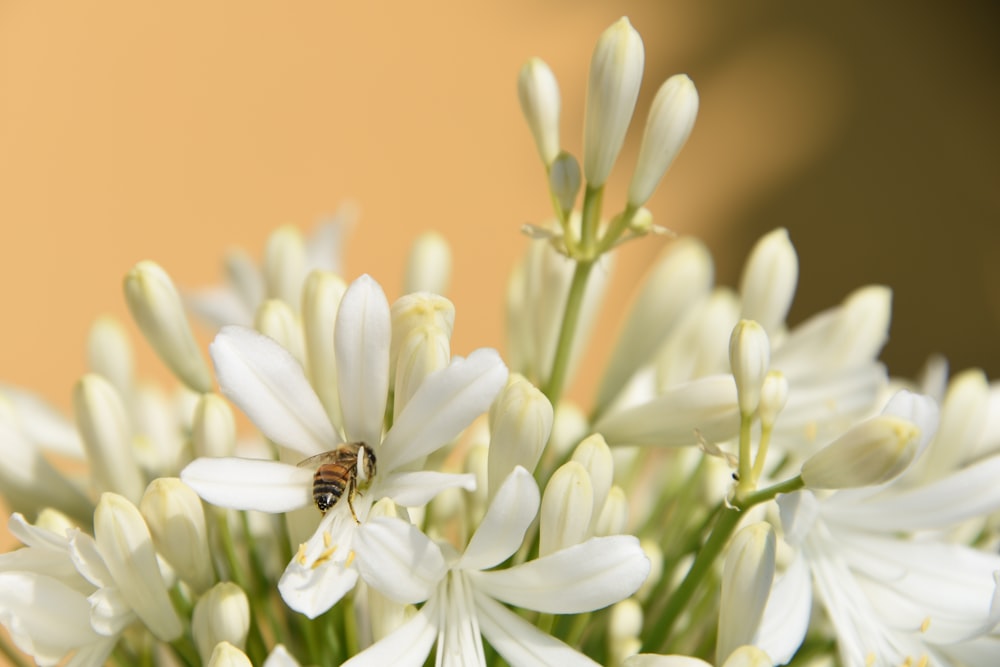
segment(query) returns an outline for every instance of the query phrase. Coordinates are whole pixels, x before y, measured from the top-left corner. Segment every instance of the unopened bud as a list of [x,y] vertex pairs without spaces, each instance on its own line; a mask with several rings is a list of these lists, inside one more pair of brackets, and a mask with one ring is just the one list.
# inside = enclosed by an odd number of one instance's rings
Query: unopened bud
[[296,313],[287,302],[277,299],[268,299],[261,304],[256,313],[254,328],[277,342],[284,348],[289,351],[300,364],[304,363],[304,348],[302,331]]
[[521,67],[518,79],[518,94],[521,108],[532,134],[541,159],[546,166],[550,166],[560,150],[559,129],[559,120],[561,100],[557,81],[551,70],[545,62],[538,58],[533,58]]
[[114,317],[104,316],[96,320],[91,327],[87,342],[87,361],[90,371],[97,373],[109,380],[118,391],[123,393],[132,390],[134,382],[134,365],[133,350],[125,329]]
[[593,528],[592,532],[594,536],[607,536],[624,534],[628,523],[628,503],[626,495],[622,488],[615,484],[609,491],[603,506],[593,523]]
[[806,487],[817,489],[832,489],[851,488],[881,484],[900,474],[914,458],[920,436],[920,429],[910,421],[887,415],[880,415],[862,422],[809,458],[802,466],[801,475]]
[[689,77],[683,73],[671,77],[661,86],[651,106],[640,149],[637,163],[628,192],[628,203],[635,207],[641,206],[650,198],[662,177],[683,146],[691,132],[697,114],[699,101],[697,90]]
[[232,456],[235,450],[236,438],[235,418],[227,401],[217,394],[207,393],[202,396],[195,410],[191,436],[194,457],[223,457]]
[[124,600],[155,636],[162,641],[170,642],[180,636],[183,629],[171,602],[159,568],[150,533],[138,509],[125,498],[113,493],[103,493],[95,511],[94,520],[94,534],[102,557]]
[[306,256],[305,243],[301,233],[295,226],[285,225],[272,232],[266,244],[263,263],[263,272],[265,281],[267,298],[283,300],[295,309],[299,306],[302,286],[306,275]]
[[787,379],[780,371],[769,371],[765,377],[761,389],[758,414],[762,427],[771,428],[787,401],[789,389]]
[[730,362],[737,389],[739,407],[742,414],[746,416],[752,415],[757,409],[760,401],[761,388],[770,363],[770,344],[765,331],[761,325],[752,320],[741,320],[733,330],[729,345]]
[[447,333],[440,328],[428,325],[411,330],[401,343],[396,360],[394,392],[394,414],[398,416],[422,383],[430,374],[448,366],[450,358],[450,341]]
[[97,492],[114,491],[136,502],[142,495],[145,483],[133,453],[131,425],[121,398],[109,381],[96,374],[87,374],[75,386],[73,396],[73,403],[77,426],[80,432],[91,468],[91,473]]
[[305,282],[302,298],[302,325],[309,379],[333,423],[341,423],[334,343],[336,317],[340,302],[347,288],[342,278],[330,272],[316,270],[310,273]]
[[252,663],[243,651],[228,642],[221,642],[215,646],[207,663],[208,667],[253,667]]
[[622,601],[612,606],[608,627],[608,640],[611,659],[608,664],[619,665],[628,657],[637,653],[641,646],[639,638],[642,629],[643,619],[643,613],[641,605],[632,598]]
[[160,358],[183,383],[196,392],[203,393],[210,391],[212,387],[211,375],[192,332],[180,297],[168,274],[158,265],[150,261],[142,261],[129,271],[124,281],[124,290],[127,303],[133,318]]
[[742,302],[741,317],[758,321],[770,335],[775,336],[782,328],[797,287],[798,269],[797,255],[785,228],[778,228],[759,239],[752,250],[744,266],[739,289]]
[[556,469],[546,486],[543,494],[539,520],[539,556],[545,556],[559,550],[581,543],[588,537],[593,511],[593,500],[594,492],[587,470],[579,463],[571,461]]
[[172,567],[180,579],[189,584],[194,591],[199,594],[211,586],[215,579],[209,548],[204,513],[200,498],[193,490],[177,478],[157,478],[148,486],[139,506],[141,513],[145,519],[158,552]]
[[551,432],[553,419],[553,407],[544,394],[522,376],[512,375],[507,385],[494,402],[490,410],[491,434],[488,464],[489,498],[493,497],[503,482],[516,466],[522,466],[529,472],[533,472]]
[[450,282],[452,266],[452,256],[448,242],[441,234],[434,232],[426,232],[417,237],[412,246],[408,258],[404,282],[404,293],[424,292],[442,295],[447,293]]
[[581,174],[578,161],[569,153],[561,152],[552,164],[549,173],[549,187],[551,192],[557,200],[562,211],[567,212],[572,211],[577,196],[581,186]]
[[716,664],[720,663],[738,647],[751,643],[760,623],[770,592],[775,570],[776,541],[773,529],[765,521],[744,527],[734,536],[727,555],[722,580],[718,639],[716,649]]
[[597,517],[604,505],[613,482],[614,472],[614,463],[611,451],[602,435],[597,432],[584,439],[575,449],[571,460],[582,464],[589,476],[593,485],[593,517]]
[[192,621],[192,630],[197,647],[203,661],[208,662],[213,658],[213,651],[220,642],[227,642],[240,651],[244,648],[250,622],[249,603],[246,594],[239,586],[231,582],[222,582],[217,584],[198,600],[193,612]]
[[623,17],[606,29],[597,42],[591,61],[586,98],[584,148],[584,170],[588,186],[596,188],[604,185],[621,149],[633,113],[641,82],[644,63],[643,41],[627,19]]

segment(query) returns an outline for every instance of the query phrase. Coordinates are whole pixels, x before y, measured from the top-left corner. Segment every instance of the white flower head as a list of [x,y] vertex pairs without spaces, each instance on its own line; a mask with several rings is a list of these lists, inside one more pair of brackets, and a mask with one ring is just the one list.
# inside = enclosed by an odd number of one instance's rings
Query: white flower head
[[[358,479],[359,492],[338,503],[324,515],[312,537],[300,547],[278,585],[286,603],[312,618],[326,610],[353,587],[358,577],[353,546],[357,525],[352,514],[364,521],[373,502],[385,496],[404,506],[421,506],[446,487],[472,488],[474,476],[408,470],[408,465],[447,444],[487,408],[506,381],[508,371],[494,350],[480,349],[427,376],[383,435],[383,421],[387,404],[391,331],[389,306],[380,285],[364,275],[349,286],[338,309],[335,336],[338,390],[343,423],[334,425],[298,363],[275,341],[243,327],[224,327],[210,349],[222,391],[245,412],[267,438],[305,458],[334,450],[344,443],[361,443],[376,461],[375,474],[370,480]],[[312,504],[313,470],[281,462],[232,458],[214,459],[201,458],[190,464],[180,475],[205,500],[226,507],[274,512],[285,512]]]

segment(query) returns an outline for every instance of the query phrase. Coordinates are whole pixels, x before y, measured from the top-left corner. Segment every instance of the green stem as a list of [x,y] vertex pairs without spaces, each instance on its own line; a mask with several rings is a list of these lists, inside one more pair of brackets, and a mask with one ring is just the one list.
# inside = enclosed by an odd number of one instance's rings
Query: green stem
[[580,260],[592,260],[597,258],[595,253],[603,195],[603,186],[597,188],[588,185],[585,191],[581,221],[581,249],[584,256],[576,258]]
[[663,612],[648,631],[643,634],[651,638],[659,638],[660,644],[656,648],[657,652],[663,652],[669,643],[671,630],[693,595],[704,579],[710,572],[714,563],[738,525],[746,510],[762,502],[769,501],[780,493],[787,493],[803,488],[804,484],[801,477],[795,477],[762,490],[742,495],[737,494],[731,505],[721,509],[707,541],[699,551],[690,569],[678,588],[674,591]]
[[552,368],[545,386],[543,392],[555,408],[558,403],[564,387],[574,338],[582,308],[583,299],[589,275],[594,263],[590,260],[582,260],[577,263],[567,297]]
[[622,235],[629,227],[638,209],[629,203],[623,213],[613,219],[607,230],[598,243],[596,255],[602,254],[611,250]]
[[772,430],[770,427],[762,426],[760,439],[756,458],[753,465],[752,476],[754,484],[758,482],[763,472],[771,434]]
[[189,667],[194,667],[202,663],[201,662],[197,649],[191,639],[187,635],[183,635],[169,644],[182,662]]
[[738,480],[737,485],[737,495],[742,496],[753,491],[755,485],[752,474],[751,433],[752,419],[752,415],[741,413],[741,417],[739,439]]

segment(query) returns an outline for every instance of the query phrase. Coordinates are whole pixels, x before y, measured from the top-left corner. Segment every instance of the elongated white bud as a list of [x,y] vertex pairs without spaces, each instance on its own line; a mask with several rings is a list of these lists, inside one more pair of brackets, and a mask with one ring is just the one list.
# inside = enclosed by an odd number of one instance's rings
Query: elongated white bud
[[425,292],[442,295],[447,293],[450,282],[452,267],[452,256],[449,244],[443,235],[435,232],[426,232],[417,237],[412,245],[408,258],[404,282],[404,293]]
[[180,297],[168,274],[156,263],[149,261],[141,261],[125,276],[124,287],[126,301],[133,318],[160,358],[183,383],[196,392],[203,393],[210,391],[212,387],[211,374],[192,332]]
[[96,374],[86,374],[74,388],[73,403],[77,426],[80,432],[91,468],[91,474],[97,492],[114,491],[136,502],[141,498],[145,484],[132,450],[132,437],[131,426],[121,398],[109,381]]
[[560,208],[565,212],[572,211],[577,196],[581,186],[581,174],[579,164],[575,157],[565,152],[561,152],[551,165],[549,173],[549,189],[559,203]]
[[560,151],[559,122],[561,101],[557,80],[548,65],[539,58],[533,58],[522,66],[518,79],[518,95],[522,111],[529,126],[542,161],[548,168]]
[[318,270],[310,273],[305,281],[302,298],[302,324],[308,373],[311,383],[333,423],[341,423],[334,343],[336,318],[340,302],[348,287],[343,279],[332,273]]
[[801,475],[807,487],[817,489],[840,489],[875,485],[888,481],[902,472],[914,458],[920,436],[920,429],[910,421],[887,415],[881,415],[862,422],[808,459],[802,466]]
[[148,486],[139,506],[158,552],[170,565],[180,578],[199,594],[209,588],[215,580],[208,541],[206,524],[201,500],[193,490],[177,478],[157,478]]
[[91,327],[87,342],[87,361],[90,371],[97,373],[108,379],[117,390],[123,393],[132,390],[134,382],[134,360],[132,347],[124,327],[114,317],[104,316],[96,320]]
[[637,163],[628,192],[628,203],[635,207],[642,206],[651,196],[668,168],[685,143],[692,130],[698,110],[699,100],[697,90],[689,77],[683,73],[671,77],[661,86],[651,106],[640,149]]
[[597,43],[592,57],[588,82],[585,117],[584,154],[584,173],[589,187],[602,187],[606,181],[621,149],[634,109],[640,86],[644,64],[643,40],[624,16],[603,32]]
[[97,545],[111,575],[122,597],[153,634],[162,641],[172,641],[181,635],[183,628],[169,598],[166,585],[161,575],[150,533],[138,509],[125,498],[113,493],[103,493],[94,514],[94,528]]
[[395,364],[401,343],[412,330],[428,326],[439,329],[450,339],[454,326],[455,308],[451,301],[444,297],[433,293],[419,292],[406,295],[396,300],[391,307],[392,337],[390,353],[391,363]]
[[215,646],[207,663],[208,667],[253,667],[252,663],[243,651],[228,642],[221,642]]
[[236,436],[235,418],[227,401],[218,394],[210,393],[202,396],[196,408],[192,428],[192,443],[194,457],[221,457],[232,456],[235,450]]
[[785,228],[778,228],[760,238],[752,250],[744,266],[739,289],[742,301],[741,317],[759,322],[772,337],[782,330],[797,287],[798,267],[797,255]]
[[593,535],[602,536],[619,535],[625,533],[628,522],[628,501],[624,491],[620,486],[614,485],[609,491],[603,506],[593,522]]
[[268,299],[261,304],[255,316],[255,328],[265,335],[273,339],[292,354],[295,359],[301,364],[305,364],[304,344],[302,330],[296,314],[291,305],[280,299]]
[[760,400],[758,408],[758,416],[763,427],[772,428],[778,415],[787,402],[789,390],[788,382],[782,373],[778,371],[770,371],[765,377],[761,390]]
[[734,536],[727,555],[722,580],[719,625],[716,653],[716,664],[720,664],[739,646],[751,643],[760,623],[770,592],[775,570],[776,541],[773,529],[765,521],[744,527]]
[[593,517],[597,518],[606,501],[613,482],[614,472],[614,463],[611,451],[602,435],[597,432],[584,439],[575,449],[572,456],[572,460],[581,464],[588,473],[593,486]]
[[192,619],[192,632],[203,662],[209,662],[217,643],[227,642],[241,651],[245,646],[250,621],[249,604],[246,594],[239,586],[231,582],[221,582],[212,587],[208,592],[199,599],[194,609]]
[[757,409],[760,401],[761,388],[770,364],[770,344],[765,331],[761,325],[752,320],[741,320],[733,330],[729,345],[730,362],[737,389],[739,407],[742,414],[746,416],[752,415]]
[[263,270],[267,298],[280,299],[297,309],[300,303],[302,286],[307,272],[307,265],[305,243],[300,230],[290,225],[285,225],[272,232],[266,244],[263,263]]
[[608,647],[612,658],[607,664],[620,665],[628,657],[637,653],[641,646],[639,635],[642,629],[643,619],[642,606],[632,598],[617,603],[612,607],[608,627]]
[[448,366],[450,358],[450,341],[447,333],[439,327],[428,325],[411,330],[402,342],[396,361],[394,392],[394,414],[399,415],[422,383],[430,374]]
[[590,477],[583,465],[571,460],[556,470],[550,479],[543,493],[539,521],[539,556],[544,556],[582,542],[588,537],[593,513],[593,501],[594,493]]
[[522,466],[529,472],[533,472],[551,432],[553,420],[553,410],[551,404],[542,392],[521,376],[512,375],[507,385],[494,402],[490,411],[491,435],[488,464],[489,495],[491,499],[508,475],[518,466]]

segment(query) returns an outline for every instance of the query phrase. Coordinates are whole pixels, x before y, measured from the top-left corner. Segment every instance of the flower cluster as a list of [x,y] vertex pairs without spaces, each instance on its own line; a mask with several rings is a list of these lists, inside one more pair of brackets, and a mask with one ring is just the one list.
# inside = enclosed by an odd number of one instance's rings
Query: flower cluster
[[[798,257],[785,229],[768,233],[753,247],[737,289],[713,285],[712,257],[691,237],[673,240],[639,287],[588,412],[564,398],[620,245],[662,231],[644,206],[693,129],[699,101],[693,82],[682,74],[663,82],[651,106],[625,201],[619,213],[604,216],[604,190],[630,126],[643,73],[643,41],[624,17],[600,35],[589,70],[582,166],[559,142],[561,103],[556,77],[541,59],[528,61],[517,80],[520,102],[545,169],[554,217],[525,229],[530,246],[511,274],[507,296],[508,350],[452,351],[455,308],[446,297],[451,251],[439,235],[423,235],[414,246],[400,297],[391,302],[373,276],[346,281],[339,263],[343,233],[354,217],[347,208],[307,238],[288,226],[272,233],[259,265],[243,253],[227,258],[227,285],[182,295],[164,269],[142,261],[125,276],[125,300],[142,334],[179,382],[171,391],[135,377],[130,342],[117,321],[98,320],[87,342],[88,371],[74,387],[71,419],[26,390],[0,386],[0,491],[12,512],[8,529],[24,546],[0,556],[0,621],[10,637],[0,647],[15,665],[27,654],[39,665],[382,665],[457,665],[765,666],[792,664],[993,666],[1000,663],[999,506],[1000,396],[977,370],[948,379],[945,363],[933,359],[922,382],[892,379],[877,358],[888,336],[891,292],[881,285],[858,288],[840,304],[792,327],[785,321],[798,281]],[[188,311],[214,329],[206,357],[192,331]]]

